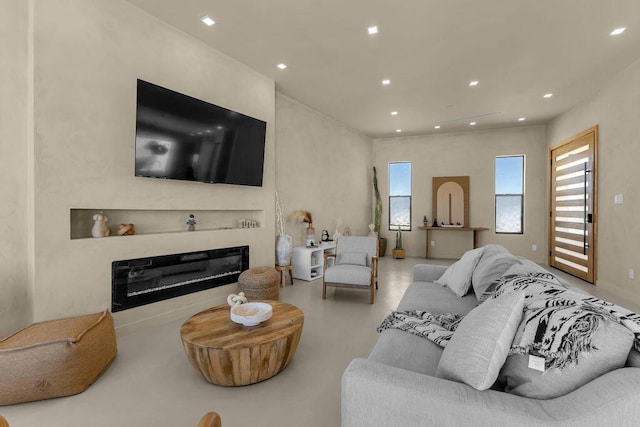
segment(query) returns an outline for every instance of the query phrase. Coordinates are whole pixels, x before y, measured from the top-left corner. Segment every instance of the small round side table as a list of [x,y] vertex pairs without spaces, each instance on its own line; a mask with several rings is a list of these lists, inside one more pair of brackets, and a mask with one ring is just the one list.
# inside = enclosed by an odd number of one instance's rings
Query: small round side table
[[280,285],[283,289],[284,288],[286,284],[286,276],[287,272],[288,272],[290,280],[290,284],[293,285],[292,266],[291,264],[281,266],[276,264],[275,267],[276,271],[279,273],[280,277]]

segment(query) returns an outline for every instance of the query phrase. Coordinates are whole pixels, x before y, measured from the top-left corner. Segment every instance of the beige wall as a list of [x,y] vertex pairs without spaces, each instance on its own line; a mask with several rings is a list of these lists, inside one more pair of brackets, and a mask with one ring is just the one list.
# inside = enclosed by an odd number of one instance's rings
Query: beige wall
[[[598,241],[597,286],[616,295],[623,301],[629,301],[640,306],[640,223],[638,213],[640,209],[639,187],[640,179],[640,170],[637,163],[640,158],[640,149],[638,125],[640,114],[640,61],[637,61],[615,77],[599,91],[595,97],[565,113],[548,125],[547,142],[549,146],[553,146],[574,135],[594,125],[599,125],[598,176]],[[614,205],[614,197],[617,193],[624,195],[624,204]],[[636,273],[636,277],[633,281],[628,278],[628,271],[631,267]]]
[[[432,178],[439,176],[470,176],[470,225],[478,227],[483,226],[491,229],[480,234],[480,244],[501,244],[513,253],[540,262],[545,261],[546,241],[545,226],[546,196],[544,172],[546,163],[545,130],[544,126],[532,126],[495,130],[374,140],[374,163],[377,167],[380,192],[383,199],[382,234],[389,239],[387,255],[390,255],[395,243],[395,233],[388,231],[388,162],[412,161],[412,232],[403,232],[403,246],[409,256],[424,256],[426,240],[424,231],[418,229],[425,215],[432,223]],[[524,234],[520,235],[495,234],[494,229],[494,164],[496,155],[526,155]],[[437,258],[458,258],[467,250],[471,248],[472,236],[470,232],[436,232],[430,233],[430,240],[435,241],[435,247],[430,247],[430,256]],[[532,251],[532,244],[537,245],[537,251]]]
[[[35,238],[34,317],[36,321],[97,311],[110,307],[111,264],[114,260],[248,244],[251,248],[251,265],[271,265],[274,261],[274,206],[275,174],[274,121],[275,97],[274,82],[232,59],[122,1],[76,0],[35,1],[34,21],[35,59]],[[147,179],[133,177],[137,77],[268,122],[264,185],[260,188]],[[71,208],[92,209],[198,210],[264,210],[264,223],[261,229],[185,232],[90,239],[70,239],[70,212]],[[119,327],[164,315],[223,302],[224,297],[236,287],[231,285],[116,314]]]
[[[369,138],[352,131],[341,124],[280,93],[276,93],[277,187],[285,215],[295,210],[306,210],[312,213],[317,240],[321,238],[321,229],[327,229],[332,237],[335,230],[337,218],[341,218],[343,222],[341,230],[348,225],[354,235],[364,235],[368,233],[368,225],[372,220],[371,196],[372,192],[372,143]],[[286,222],[286,233],[292,236],[294,245],[304,244],[304,224]]]
[[3,0],[0,16],[0,50],[3,56],[0,64],[0,115],[0,272],[2,276],[0,280],[0,337],[5,335],[29,323],[31,319],[31,307],[28,291],[28,243],[29,225],[26,220],[28,216],[28,100],[29,57],[28,40],[28,3],[23,0]]

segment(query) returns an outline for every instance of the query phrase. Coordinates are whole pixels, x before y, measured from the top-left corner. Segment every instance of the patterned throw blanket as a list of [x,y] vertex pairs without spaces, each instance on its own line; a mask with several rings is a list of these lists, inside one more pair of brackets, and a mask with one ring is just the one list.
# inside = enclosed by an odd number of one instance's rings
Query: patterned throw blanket
[[[613,304],[573,290],[560,283],[556,277],[549,273],[533,272],[526,274],[504,276],[492,284],[480,298],[480,302],[511,292],[522,290],[525,294],[525,305],[523,317],[511,347],[509,354],[534,354],[545,357],[547,368],[561,369],[572,363],[577,363],[580,353],[594,350],[591,339],[601,322],[609,320],[616,322],[628,328],[635,336],[633,347],[640,351],[640,315]],[[389,315],[378,328],[378,332],[390,328],[401,329],[428,339],[443,347],[447,344],[462,316],[453,314],[432,315],[422,310],[406,313],[394,312]]]
[[404,312],[394,311],[387,317],[377,329],[378,333],[386,329],[399,329],[417,336],[426,338],[443,347],[446,346],[463,316],[458,314],[442,313],[444,314],[434,315],[426,311],[418,310]]

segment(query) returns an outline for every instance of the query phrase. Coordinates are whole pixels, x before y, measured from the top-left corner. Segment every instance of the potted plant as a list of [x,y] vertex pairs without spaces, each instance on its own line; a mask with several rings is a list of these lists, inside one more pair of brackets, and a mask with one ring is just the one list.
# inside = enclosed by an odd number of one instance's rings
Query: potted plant
[[402,247],[402,233],[400,229],[398,229],[396,233],[396,246],[393,250],[393,258],[396,259],[401,259],[405,258],[405,251]]
[[385,255],[387,244],[387,239],[381,236],[380,232],[381,224],[382,207],[382,203],[378,187],[377,174],[376,168],[374,165],[373,170],[373,183],[376,201],[374,216],[374,230],[378,237],[378,253],[379,257],[383,257]]

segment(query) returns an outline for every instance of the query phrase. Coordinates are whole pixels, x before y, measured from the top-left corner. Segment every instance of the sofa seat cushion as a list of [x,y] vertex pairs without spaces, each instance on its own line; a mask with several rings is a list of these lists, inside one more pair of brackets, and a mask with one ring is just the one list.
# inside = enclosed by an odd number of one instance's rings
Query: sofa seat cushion
[[461,298],[457,298],[446,288],[431,282],[413,282],[407,289],[397,309],[399,311],[425,310],[433,314],[450,313],[461,314],[465,314],[472,310],[478,303],[475,297],[472,293]]
[[[443,350],[440,346],[429,340],[397,329],[385,329],[380,335],[376,344],[369,355],[369,359],[391,366],[427,375],[434,376]],[[465,314],[472,310],[478,303],[473,293],[461,298],[457,298],[446,288],[431,282],[414,282],[407,289],[397,309],[399,311],[425,310],[434,314],[449,313]]]
[[371,282],[371,268],[359,265],[340,264],[342,265],[335,265],[326,269],[325,274],[325,281],[328,286],[332,283],[348,284],[364,286],[369,286]]
[[430,340],[396,329],[385,329],[381,334],[370,354],[368,359],[387,365],[407,370],[418,373],[434,376],[443,350],[444,349]]

